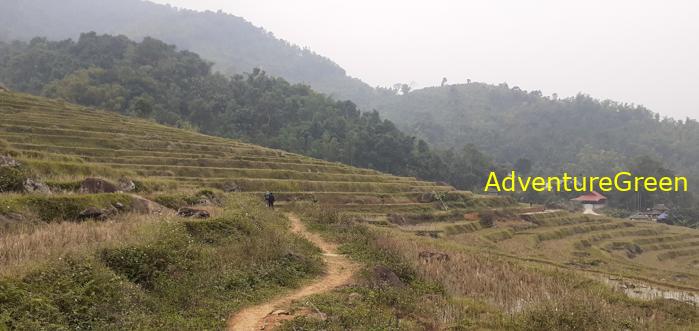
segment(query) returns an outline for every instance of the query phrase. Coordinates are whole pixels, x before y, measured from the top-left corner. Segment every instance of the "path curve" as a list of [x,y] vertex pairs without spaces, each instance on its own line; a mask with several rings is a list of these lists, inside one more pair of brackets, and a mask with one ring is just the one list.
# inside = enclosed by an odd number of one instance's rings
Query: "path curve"
[[268,326],[266,322],[271,313],[281,307],[287,306],[296,300],[309,296],[329,291],[349,283],[353,273],[357,270],[357,265],[343,255],[337,254],[337,246],[324,240],[316,234],[309,232],[297,215],[289,213],[285,215],[291,222],[293,232],[309,240],[321,249],[323,253],[323,259],[327,265],[327,272],[323,277],[304,287],[262,304],[246,308],[232,316],[228,321],[228,325],[227,329],[230,331],[254,331],[265,330]]

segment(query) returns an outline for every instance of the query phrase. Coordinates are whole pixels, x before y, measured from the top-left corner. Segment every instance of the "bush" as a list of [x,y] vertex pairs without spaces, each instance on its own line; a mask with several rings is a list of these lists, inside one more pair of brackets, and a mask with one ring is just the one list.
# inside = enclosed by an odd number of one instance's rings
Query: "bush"
[[235,239],[241,236],[250,236],[255,229],[254,225],[248,220],[238,219],[225,219],[219,219],[200,221],[189,221],[184,223],[187,232],[196,240],[202,242],[211,244],[218,243],[226,239]]
[[60,182],[47,181],[46,183],[53,192],[67,191],[68,192],[75,192],[79,191],[82,181],[78,181]]
[[80,212],[89,207],[93,207],[102,208],[109,207],[118,202],[129,208],[132,203],[132,198],[126,195],[120,194],[95,194],[93,195],[53,196],[40,197],[36,196],[30,196],[22,199],[18,202],[30,210],[29,211],[37,214],[41,220],[48,222],[58,220],[78,220]]
[[0,168],[0,193],[5,192],[22,192],[24,189],[24,184],[28,177],[28,173],[24,168],[15,166],[5,166]]
[[176,255],[183,252],[178,252],[174,247],[170,247],[162,245],[151,245],[140,247],[127,247],[102,250],[101,257],[104,263],[118,274],[122,275],[129,280],[141,286],[146,289],[151,290],[155,288],[159,278],[164,277],[179,270],[183,271],[187,269],[185,261]]
[[494,227],[496,215],[492,212],[482,212],[481,214],[480,212],[480,217],[479,221],[480,225],[484,228],[489,228]]
[[612,312],[604,309],[605,305],[601,302],[582,302],[578,299],[571,299],[558,302],[550,302],[544,303],[522,314],[520,318],[520,324],[518,329],[525,330],[626,330],[636,329],[634,322],[630,320],[625,316],[617,316]]
[[101,329],[118,322],[120,315],[134,303],[134,295],[130,289],[115,278],[113,273],[97,265],[91,260],[69,258],[43,270],[32,273],[20,280],[0,280],[0,329],[23,330],[78,330]]

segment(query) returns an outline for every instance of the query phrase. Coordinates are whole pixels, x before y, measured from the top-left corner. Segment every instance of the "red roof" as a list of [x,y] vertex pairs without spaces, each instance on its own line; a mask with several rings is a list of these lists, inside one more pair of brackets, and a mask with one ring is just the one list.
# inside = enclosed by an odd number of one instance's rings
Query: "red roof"
[[605,196],[595,191],[590,192],[570,200],[574,201],[587,202],[600,202],[607,199]]

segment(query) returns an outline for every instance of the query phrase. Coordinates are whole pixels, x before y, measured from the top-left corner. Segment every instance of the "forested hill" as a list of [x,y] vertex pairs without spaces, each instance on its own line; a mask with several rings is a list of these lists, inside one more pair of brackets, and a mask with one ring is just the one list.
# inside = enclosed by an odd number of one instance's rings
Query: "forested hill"
[[479,83],[470,83],[416,90],[404,95],[396,95],[385,99],[376,106],[380,113],[395,122],[402,129],[440,147],[453,147],[468,141],[500,162],[514,164],[520,159],[531,160],[532,170],[540,172],[559,172],[563,169],[586,174],[605,174],[621,168],[627,168],[638,157],[649,156],[682,175],[699,177],[699,123],[693,119],[681,120],[663,118],[643,107],[598,100],[586,95],[563,99],[544,97],[539,91],[528,92],[502,84],[497,86]]
[[16,42],[9,44],[0,43],[0,80],[15,90],[62,99],[80,104],[119,112],[125,114],[155,119],[159,122],[180,127],[195,127],[204,133],[245,140],[254,143],[320,158],[392,173],[448,182],[463,188],[475,188],[482,184],[492,166],[486,157],[470,146],[459,148],[460,152],[435,152],[425,143],[401,132],[392,122],[384,120],[375,112],[360,112],[352,102],[335,100],[304,85],[295,85],[256,70],[249,74],[228,77],[211,72],[211,65],[192,52],[178,50],[173,46],[149,37],[138,43],[123,37],[86,33],[77,42],[70,40],[52,42],[42,38],[35,38],[30,43]]
[[175,45],[179,48],[194,51],[217,64],[215,69],[227,74],[250,72],[255,68],[260,68],[274,76],[282,77],[293,83],[305,83],[317,90],[344,100],[350,100],[361,105],[368,104],[374,92],[371,87],[357,79],[347,76],[344,70],[334,62],[307,49],[303,49],[275,37],[269,32],[255,26],[242,18],[220,12],[200,12],[180,9],[139,0],[2,0],[0,5],[0,40],[8,41],[17,40],[27,41],[37,36],[44,36],[50,40],[75,39],[83,32],[91,31],[117,35],[122,34],[136,40],[149,36]]

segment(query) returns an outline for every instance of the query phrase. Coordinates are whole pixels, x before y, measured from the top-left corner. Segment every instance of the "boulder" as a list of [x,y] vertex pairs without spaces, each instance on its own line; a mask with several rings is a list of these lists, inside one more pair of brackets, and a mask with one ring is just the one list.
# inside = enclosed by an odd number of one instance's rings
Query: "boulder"
[[204,218],[209,218],[210,216],[209,212],[205,210],[196,209],[187,207],[183,207],[178,210],[177,215],[181,217]]
[[169,209],[153,201],[149,200],[137,195],[131,195],[132,199],[132,210],[138,213],[147,214],[155,214],[159,215],[169,210]]
[[388,221],[393,224],[400,225],[406,225],[407,223],[405,217],[399,214],[394,214],[392,213],[387,216]]
[[445,262],[449,261],[449,255],[445,253],[441,252],[423,251],[419,253],[419,259],[425,263],[440,262]]
[[117,186],[105,180],[97,178],[86,178],[81,184],[79,190],[80,193],[85,194],[110,193],[114,193],[119,191]]
[[418,202],[423,203],[430,203],[435,201],[436,199],[434,194],[433,193],[425,192],[426,193],[422,193],[418,198]]
[[405,286],[405,285],[400,279],[392,270],[385,266],[381,265],[376,265],[372,270],[370,278],[370,283],[371,281],[373,287],[394,287],[401,288]]
[[90,219],[99,220],[101,221],[106,220],[108,215],[103,210],[96,207],[88,207],[88,208],[79,213],[78,218],[80,220],[86,220]]
[[45,183],[38,182],[28,178],[28,179],[25,180],[24,185],[24,191],[29,193],[33,193],[50,194],[52,193],[48,185],[44,184]]
[[234,182],[230,181],[228,182],[223,182],[225,183],[221,184],[221,188],[224,192],[228,193],[233,192],[240,192],[241,190],[238,184]]
[[120,211],[124,211],[126,208],[127,207],[123,204],[119,202],[117,202],[113,204],[113,207],[116,209]]
[[135,191],[136,187],[136,185],[133,181],[126,177],[121,177],[118,182],[118,186],[117,184],[119,190],[125,192],[130,192]]
[[21,163],[10,156],[6,155],[0,155],[0,167],[19,167],[22,165]]

